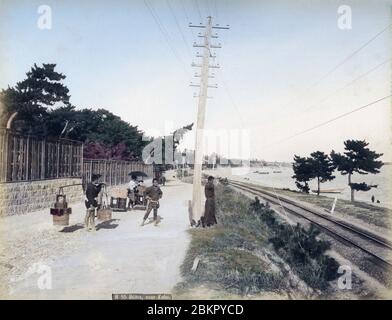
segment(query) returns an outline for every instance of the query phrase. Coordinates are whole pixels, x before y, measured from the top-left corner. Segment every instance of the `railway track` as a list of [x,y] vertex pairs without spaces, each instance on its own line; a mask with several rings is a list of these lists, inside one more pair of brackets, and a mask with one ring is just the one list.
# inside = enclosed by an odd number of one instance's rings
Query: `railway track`
[[285,211],[289,212],[312,223],[320,229],[325,231],[344,244],[349,244],[359,249],[374,259],[374,262],[380,265],[385,269],[392,270],[392,263],[386,256],[392,256],[392,243],[388,240],[378,235],[348,223],[327,215],[305,206],[297,202],[253,186],[248,185],[234,180],[228,180],[229,184],[233,187],[258,196],[270,202],[283,207]]

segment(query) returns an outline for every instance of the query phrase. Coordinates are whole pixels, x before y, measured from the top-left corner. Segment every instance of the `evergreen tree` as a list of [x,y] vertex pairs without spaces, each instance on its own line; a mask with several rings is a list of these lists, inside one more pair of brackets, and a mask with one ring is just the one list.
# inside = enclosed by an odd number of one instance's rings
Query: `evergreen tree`
[[294,157],[294,161],[293,165],[294,175],[292,176],[296,181],[296,185],[302,192],[309,193],[310,188],[309,187],[308,182],[313,178],[312,163],[311,159],[309,158],[302,157],[295,155]]
[[322,152],[319,151],[311,153],[310,163],[311,163],[312,176],[317,179],[317,195],[321,194],[320,193],[320,183],[332,180],[336,177],[332,175],[332,174],[335,169],[335,167],[332,161],[328,155]]
[[16,84],[15,88],[2,89],[1,98],[6,109],[8,116],[17,111],[14,128],[18,131],[26,134],[43,135],[47,135],[47,129],[45,124],[48,117],[48,108],[69,105],[69,90],[62,82],[66,77],[62,74],[55,71],[56,64],[43,64],[41,68],[35,64],[30,71],[26,73],[26,79]]
[[369,145],[366,141],[356,140],[348,140],[344,142],[345,148],[344,154],[337,153],[334,151],[331,152],[331,157],[338,171],[339,171],[344,175],[348,175],[348,184],[351,190],[351,201],[354,201],[354,191],[366,191],[378,186],[374,185],[368,185],[365,183],[352,183],[352,175],[355,173],[362,174],[366,174],[370,173],[375,174],[380,173],[379,169],[383,166],[383,161],[376,160],[383,155],[370,150],[367,146]]
[[[143,141],[143,133],[137,126],[133,126],[107,110],[103,109],[94,110],[90,109],[78,110],[68,102],[70,98],[68,88],[62,83],[66,76],[61,73],[55,71],[56,64],[44,64],[40,67],[35,64],[26,75],[26,79],[17,83],[15,87],[10,87],[0,92],[0,126],[5,127],[7,122],[11,115],[17,113],[11,129],[21,133],[45,136],[57,139],[66,138],[80,141],[84,143],[84,152],[86,158],[92,157],[97,158],[129,160],[140,160],[143,149],[150,141]],[[184,133],[192,129],[192,125],[176,130],[173,143],[176,148]]]

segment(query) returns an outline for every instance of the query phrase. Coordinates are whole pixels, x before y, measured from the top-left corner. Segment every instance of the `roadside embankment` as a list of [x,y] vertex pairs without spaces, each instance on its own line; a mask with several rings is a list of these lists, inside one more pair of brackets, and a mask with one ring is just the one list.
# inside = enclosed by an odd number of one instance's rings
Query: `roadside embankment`
[[326,254],[330,247],[329,242],[318,239],[318,231],[313,228],[305,229],[299,226],[292,226],[283,221],[269,208],[261,204],[256,205],[248,198],[226,186],[218,185],[216,189],[216,201],[218,225],[210,228],[190,230],[192,240],[181,268],[184,280],[177,285],[175,293],[178,298],[241,298],[251,299],[276,298],[286,299],[293,298],[308,298],[333,297],[336,291],[339,265],[335,260]]

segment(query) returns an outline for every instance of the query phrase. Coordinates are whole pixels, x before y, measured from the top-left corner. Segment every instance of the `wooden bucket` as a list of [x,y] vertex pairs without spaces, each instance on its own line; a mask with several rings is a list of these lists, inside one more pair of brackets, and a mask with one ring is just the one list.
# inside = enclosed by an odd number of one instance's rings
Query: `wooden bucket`
[[117,198],[111,197],[111,201],[110,206],[113,211],[127,211],[127,205],[126,207],[127,199],[128,198]]
[[112,210],[109,208],[102,208],[97,211],[97,216],[98,220],[105,221],[111,220],[112,218]]
[[67,214],[59,215],[53,215],[53,225],[68,226],[69,224],[69,219],[70,215],[66,213]]
[[127,204],[127,198],[118,198],[118,210],[121,211],[127,211],[126,202]]
[[114,209],[118,208],[118,198],[112,197],[111,196],[110,206],[113,210]]
[[69,225],[69,217],[72,212],[72,209],[70,208],[51,208],[50,211],[51,216],[52,214],[53,220],[53,225],[62,225],[66,226]]

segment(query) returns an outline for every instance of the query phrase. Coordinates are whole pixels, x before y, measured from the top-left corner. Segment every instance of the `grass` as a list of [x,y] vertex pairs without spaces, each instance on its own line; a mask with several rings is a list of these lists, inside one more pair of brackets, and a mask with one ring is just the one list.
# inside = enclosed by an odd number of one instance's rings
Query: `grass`
[[[313,289],[325,289],[333,278],[333,272],[337,270],[337,265],[334,260],[325,256],[324,252],[329,248],[329,244],[316,239],[317,233],[312,229],[308,231],[300,227],[292,228],[279,219],[270,208],[262,206],[256,208],[251,205],[251,200],[227,186],[219,185],[216,188],[216,202],[218,225],[211,228],[190,230],[192,240],[184,261],[181,267],[184,282],[178,285],[177,289],[182,291],[207,285],[213,286],[236,295],[258,294],[264,292],[285,292],[289,291],[288,271],[283,267],[284,262],[288,263],[295,274]],[[196,257],[200,258],[199,265],[195,272],[190,271]],[[273,254],[275,259],[266,258],[266,252]],[[284,239],[284,243],[277,242],[279,238]]]
[[[352,202],[348,200],[338,199],[335,208],[335,214],[337,215],[341,214],[342,218],[346,215],[353,217],[371,225],[375,225],[379,227],[389,228],[392,214],[392,210],[390,209],[381,207],[358,201]],[[332,208],[333,199],[322,195],[319,196],[286,189],[280,189],[255,185],[253,185],[270,192],[274,192],[286,196],[315,205],[328,210]]]

